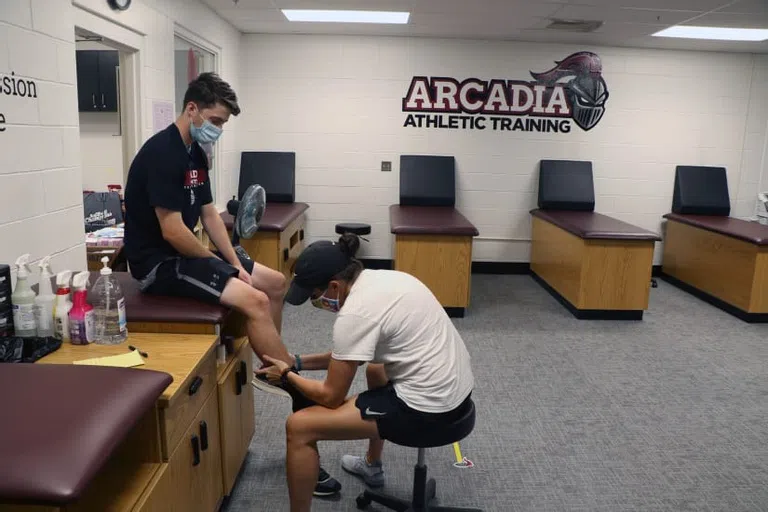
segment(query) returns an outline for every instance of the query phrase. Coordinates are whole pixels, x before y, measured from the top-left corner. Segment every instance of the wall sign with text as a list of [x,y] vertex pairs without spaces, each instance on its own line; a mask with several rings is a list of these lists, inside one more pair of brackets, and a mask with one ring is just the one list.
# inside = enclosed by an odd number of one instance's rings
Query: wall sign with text
[[461,129],[570,133],[572,122],[585,131],[592,129],[602,119],[609,94],[602,72],[601,60],[596,53],[583,51],[569,55],[549,70],[540,73],[530,72],[533,81],[467,78],[461,81],[454,78],[414,76],[406,96],[402,101],[402,111],[408,113],[403,127]]
[[[33,80],[23,79],[16,76],[14,71],[9,75],[0,74],[0,98],[5,96],[9,97],[26,98],[37,98],[37,85]],[[4,113],[0,111],[0,134],[6,130],[6,118]]]

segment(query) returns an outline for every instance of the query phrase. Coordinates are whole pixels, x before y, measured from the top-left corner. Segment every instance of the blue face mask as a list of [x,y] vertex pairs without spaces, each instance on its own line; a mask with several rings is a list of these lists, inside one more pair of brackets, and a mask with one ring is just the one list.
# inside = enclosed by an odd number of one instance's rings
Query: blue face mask
[[200,144],[212,144],[218,139],[222,132],[221,128],[217,127],[207,120],[203,120],[203,124],[199,127],[195,126],[192,122],[190,128],[190,134],[192,138]]
[[324,292],[320,297],[311,299],[311,302],[314,307],[336,313],[340,310],[339,299],[332,299],[326,296]]

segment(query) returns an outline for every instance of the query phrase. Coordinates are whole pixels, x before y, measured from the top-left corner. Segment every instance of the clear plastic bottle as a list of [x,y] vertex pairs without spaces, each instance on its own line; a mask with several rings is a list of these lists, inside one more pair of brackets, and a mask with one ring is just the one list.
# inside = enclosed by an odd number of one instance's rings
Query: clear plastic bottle
[[106,256],[102,258],[103,267],[100,271],[100,276],[91,291],[91,302],[94,306],[95,318],[95,343],[110,345],[122,343],[127,339],[127,324],[125,310],[125,301],[123,293],[118,281],[107,264],[109,260]]

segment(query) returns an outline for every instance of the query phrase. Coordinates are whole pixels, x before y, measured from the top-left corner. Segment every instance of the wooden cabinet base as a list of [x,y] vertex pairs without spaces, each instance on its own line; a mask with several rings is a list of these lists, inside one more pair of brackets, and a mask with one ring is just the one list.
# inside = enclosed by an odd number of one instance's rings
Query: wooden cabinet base
[[257,231],[252,239],[240,239],[240,244],[254,261],[281,272],[289,279],[292,277],[293,266],[304,246],[304,234],[306,218],[306,214],[302,214],[289,224],[284,231]]
[[428,287],[451,316],[462,316],[470,303],[471,281],[472,237],[468,236],[424,235],[395,235],[395,248],[394,269],[408,273],[418,278]]
[[674,221],[667,220],[662,266],[662,275],[665,280],[748,322],[768,322],[768,249],[742,240]]
[[642,319],[643,313],[648,307],[654,247],[654,241],[622,240],[604,240],[582,239],[542,219],[534,217],[531,250],[531,270],[536,280],[579,319]]

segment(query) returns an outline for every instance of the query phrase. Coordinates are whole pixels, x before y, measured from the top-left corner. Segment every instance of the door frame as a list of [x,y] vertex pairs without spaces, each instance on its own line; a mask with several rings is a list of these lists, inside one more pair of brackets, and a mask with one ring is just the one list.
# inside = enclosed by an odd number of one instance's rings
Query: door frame
[[[204,50],[213,55],[213,71],[220,75],[221,63],[221,48],[212,42],[200,36],[178,23],[174,22],[174,36],[184,40],[188,43]],[[215,183],[215,193],[213,199],[215,205],[219,205],[224,199],[219,197],[223,189],[221,181],[221,144],[213,144],[214,152],[214,171],[213,180]]]
[[125,181],[133,158],[143,144],[142,129],[141,76],[141,58],[145,43],[144,35],[133,31],[115,22],[98,16],[78,5],[73,3],[73,9],[75,14],[74,25],[75,30],[80,29],[100,36],[106,44],[119,51],[119,69],[118,100],[120,120],[120,133],[122,137],[123,169],[123,180]]

